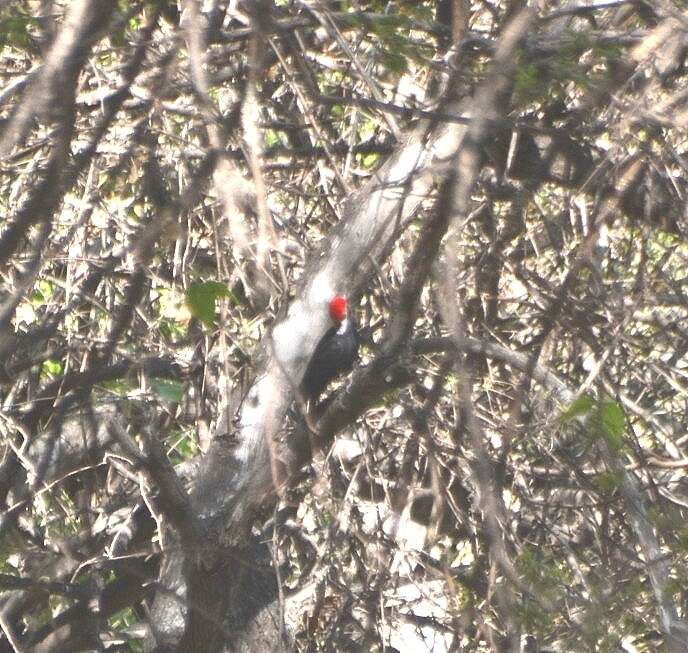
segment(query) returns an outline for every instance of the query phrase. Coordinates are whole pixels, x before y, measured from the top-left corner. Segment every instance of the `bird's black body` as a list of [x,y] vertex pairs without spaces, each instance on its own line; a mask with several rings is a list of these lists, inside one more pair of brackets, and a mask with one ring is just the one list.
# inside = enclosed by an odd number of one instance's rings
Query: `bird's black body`
[[356,327],[353,317],[349,316],[340,325],[331,327],[319,342],[308,365],[300,388],[308,400],[315,401],[325,389],[331,380],[344,373],[350,371],[358,355],[358,336]]

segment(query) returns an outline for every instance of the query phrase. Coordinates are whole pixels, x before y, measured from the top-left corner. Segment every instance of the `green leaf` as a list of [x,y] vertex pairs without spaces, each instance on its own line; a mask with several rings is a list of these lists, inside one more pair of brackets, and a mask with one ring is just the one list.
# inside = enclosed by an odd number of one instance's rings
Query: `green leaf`
[[281,142],[280,135],[276,131],[271,129],[266,129],[264,135],[264,143],[267,148],[279,145]]
[[379,154],[375,153],[370,153],[361,156],[361,163],[364,168],[368,169],[374,167],[378,162],[380,158]]
[[515,77],[514,93],[518,104],[524,104],[532,101],[541,95],[543,84],[540,73],[534,64],[524,64],[519,67]]
[[616,401],[610,400],[604,400],[600,402],[598,410],[599,416],[599,423],[603,434],[609,445],[615,450],[619,450],[623,444],[623,437],[625,430],[625,414],[622,408]]
[[198,319],[211,329],[216,325],[216,299],[223,297],[230,297],[233,295],[225,283],[214,281],[194,283],[186,290],[186,303],[192,315]]
[[41,373],[49,378],[55,378],[62,374],[63,370],[62,362],[56,360],[50,359],[46,359],[42,364],[42,368]]
[[570,406],[562,413],[561,420],[565,422],[571,421],[577,417],[589,414],[595,404],[595,399],[591,396],[586,394],[580,396],[572,402]]
[[0,13],[0,47],[3,48],[7,46],[22,49],[26,49],[31,43],[31,34],[32,30],[38,27],[39,23],[38,19],[16,8],[9,8]]
[[31,299],[33,305],[38,306],[42,306],[48,303],[52,299],[54,292],[54,284],[41,278],[34,287]]
[[153,378],[151,381],[151,390],[163,400],[172,403],[179,403],[183,397],[184,389],[184,384],[181,382],[158,378]]

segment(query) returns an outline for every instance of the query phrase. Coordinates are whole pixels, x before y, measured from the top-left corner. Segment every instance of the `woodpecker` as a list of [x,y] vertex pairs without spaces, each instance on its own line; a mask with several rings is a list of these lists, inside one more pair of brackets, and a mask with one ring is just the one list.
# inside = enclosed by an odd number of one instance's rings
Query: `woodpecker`
[[318,344],[308,365],[301,384],[301,389],[306,399],[314,402],[326,388],[329,382],[341,374],[350,371],[358,355],[359,338],[355,322],[353,317],[348,310],[348,301],[346,296],[338,295],[329,300],[329,314],[333,324],[323,337]]

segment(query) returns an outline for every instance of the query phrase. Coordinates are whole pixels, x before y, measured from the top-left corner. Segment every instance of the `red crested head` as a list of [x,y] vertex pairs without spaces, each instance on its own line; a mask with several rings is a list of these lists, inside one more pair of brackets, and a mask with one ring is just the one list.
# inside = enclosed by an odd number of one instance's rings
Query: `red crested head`
[[329,305],[329,313],[332,320],[336,323],[340,323],[346,319],[347,315],[347,307],[348,301],[346,296],[341,295],[337,295],[330,300]]

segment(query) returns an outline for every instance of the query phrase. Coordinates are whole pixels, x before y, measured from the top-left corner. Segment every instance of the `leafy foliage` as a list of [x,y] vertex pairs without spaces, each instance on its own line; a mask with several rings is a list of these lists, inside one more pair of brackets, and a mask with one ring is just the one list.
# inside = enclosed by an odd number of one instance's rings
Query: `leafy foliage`
[[231,296],[231,292],[227,285],[216,281],[207,281],[192,284],[186,291],[186,301],[192,314],[206,325],[211,328],[216,326],[216,302],[218,299]]

